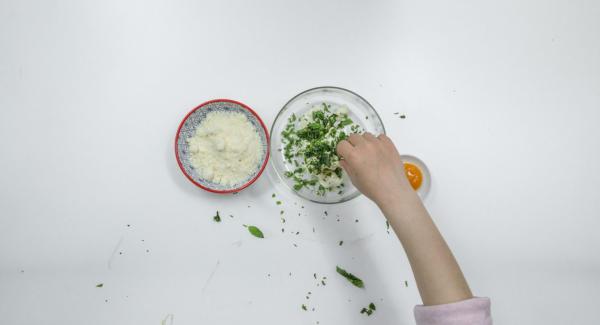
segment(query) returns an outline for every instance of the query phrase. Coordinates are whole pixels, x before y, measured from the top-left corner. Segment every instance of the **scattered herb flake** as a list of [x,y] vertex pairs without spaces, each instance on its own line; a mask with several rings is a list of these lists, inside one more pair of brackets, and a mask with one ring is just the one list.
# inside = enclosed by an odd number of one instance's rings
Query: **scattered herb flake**
[[405,287],[408,287],[408,282],[406,280],[404,281]]
[[343,240],[339,241],[339,246],[342,246],[343,244]]
[[283,203],[280,201],[276,201],[277,206],[278,205],[281,205]]
[[219,212],[220,211],[217,211],[215,216],[213,216],[213,220],[216,222],[221,222],[221,218]]
[[336,266],[336,269],[337,273],[338,273],[344,277],[355,286],[360,288],[364,288],[364,284],[362,280],[351,273],[350,273],[338,266]]
[[400,116],[401,119],[405,119],[407,117],[404,115],[405,114],[401,115]]
[[302,304],[301,307],[304,311],[307,311],[307,308],[305,304]]
[[251,225],[249,226],[247,226],[249,232],[254,236],[258,238],[264,238],[264,236],[262,232],[258,227]]
[[370,316],[376,309],[375,304],[371,302],[368,306],[369,307],[363,307],[360,312],[362,314],[367,314],[367,316]]
[[272,198],[275,198],[276,196],[276,194],[274,192],[272,195]]
[[103,283],[100,283],[95,286],[98,288],[102,288],[103,287]]

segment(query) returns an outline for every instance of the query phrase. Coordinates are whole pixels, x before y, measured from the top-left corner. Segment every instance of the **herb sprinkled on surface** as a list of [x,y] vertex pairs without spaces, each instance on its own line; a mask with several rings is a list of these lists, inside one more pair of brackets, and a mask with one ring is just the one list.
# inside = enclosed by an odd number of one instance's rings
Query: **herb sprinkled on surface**
[[336,266],[336,269],[337,273],[338,273],[344,277],[355,286],[360,288],[364,288],[364,284],[362,280],[351,273],[350,273],[338,266]]
[[213,220],[216,222],[221,222],[221,218],[219,212],[220,211],[217,211],[215,216],[213,216]]
[[376,310],[376,306],[371,302],[368,306],[361,309],[360,313],[363,314],[367,314],[367,316],[369,316]]
[[264,236],[261,230],[257,227],[252,225],[248,226],[244,225],[252,235],[258,238],[264,238]]

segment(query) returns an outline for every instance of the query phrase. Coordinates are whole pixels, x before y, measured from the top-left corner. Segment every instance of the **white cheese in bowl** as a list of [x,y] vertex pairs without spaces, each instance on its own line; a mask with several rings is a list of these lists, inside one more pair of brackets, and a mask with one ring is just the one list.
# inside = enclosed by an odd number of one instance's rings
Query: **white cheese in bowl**
[[198,126],[193,136],[186,139],[189,147],[191,164],[201,177],[208,181],[227,186],[233,186],[247,180],[257,169],[260,162],[261,152],[261,145],[258,133],[253,125],[244,114],[237,112],[214,111],[207,114],[203,121]]

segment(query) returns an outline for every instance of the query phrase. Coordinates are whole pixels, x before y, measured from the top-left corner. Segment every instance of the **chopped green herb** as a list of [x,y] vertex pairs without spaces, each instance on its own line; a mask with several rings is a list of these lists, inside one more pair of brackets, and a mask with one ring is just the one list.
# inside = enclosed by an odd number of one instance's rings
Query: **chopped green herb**
[[281,205],[283,203],[280,201],[276,201],[277,206],[278,205]]
[[388,220],[386,220],[386,229],[389,229],[390,228],[390,224]]
[[405,287],[408,287],[408,282],[406,280],[404,281]]
[[339,246],[342,246],[343,244],[343,240],[339,241]]
[[307,311],[307,309],[306,305],[302,304],[301,307],[304,311]]
[[400,117],[401,119],[405,119],[407,117],[405,115],[401,115]]
[[364,288],[364,284],[362,280],[351,273],[350,273],[338,266],[336,266],[336,269],[337,273],[338,273],[344,277],[355,286],[360,288]]
[[95,286],[98,288],[102,288],[103,287],[103,283],[100,283]]
[[244,225],[246,227],[247,227],[249,232],[254,236],[258,238],[264,238],[264,236],[261,230],[257,227],[252,225],[248,226]]
[[274,192],[272,195],[272,198],[275,198],[276,196],[276,194]]
[[367,314],[369,317],[376,309],[375,304],[371,302],[368,307],[363,307],[360,312],[362,314]]
[[280,215],[283,215],[284,214],[284,210],[281,210],[280,213]]
[[213,220],[216,222],[221,222],[221,218],[219,214],[219,211],[217,211],[215,216],[213,216]]
[[349,133],[357,131],[361,128],[348,117],[347,109],[342,107],[332,109],[332,105],[323,102],[319,105],[315,105],[311,110],[298,119],[295,115],[290,117],[282,133],[283,150],[285,159],[288,163],[296,167],[294,171],[288,171],[283,174],[288,178],[292,178],[294,182],[293,189],[299,191],[306,187],[320,196],[334,190],[341,180],[343,171],[339,166],[339,157],[336,151],[336,147],[339,142],[346,139]]

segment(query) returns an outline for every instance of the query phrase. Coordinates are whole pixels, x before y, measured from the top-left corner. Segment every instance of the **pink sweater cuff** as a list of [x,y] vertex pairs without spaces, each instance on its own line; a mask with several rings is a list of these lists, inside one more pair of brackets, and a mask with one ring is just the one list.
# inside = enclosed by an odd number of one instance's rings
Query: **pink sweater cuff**
[[430,306],[425,306],[419,305],[414,308],[414,312],[417,325],[491,325],[492,323],[490,308],[490,302],[489,298],[484,298],[477,297],[454,303]]

